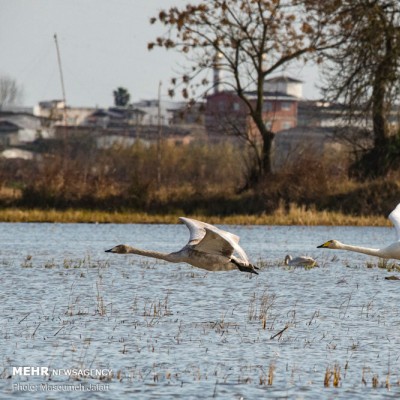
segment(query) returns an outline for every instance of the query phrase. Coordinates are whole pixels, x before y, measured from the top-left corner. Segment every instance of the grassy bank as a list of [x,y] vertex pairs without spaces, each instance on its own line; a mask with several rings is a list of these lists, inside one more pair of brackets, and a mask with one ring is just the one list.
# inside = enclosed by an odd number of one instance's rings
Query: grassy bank
[[[250,215],[213,216],[189,215],[191,217],[212,223],[217,224],[268,225],[305,225],[312,226],[323,225],[332,226],[336,225],[369,226],[391,226],[386,216],[362,216],[346,215],[341,213],[324,211],[307,210],[303,207],[291,206],[288,212],[282,206],[272,214]],[[61,211],[53,209],[48,210],[8,208],[0,210],[0,222],[40,222],[63,223],[177,223],[179,215],[167,215],[131,212],[114,212],[79,210],[71,209]]]
[[130,223],[176,223],[178,216],[190,216],[213,223],[283,225],[389,225],[386,217],[400,201],[400,171],[385,178],[360,181],[350,179],[345,167],[341,163],[307,159],[286,165],[274,174],[265,176],[249,188],[253,166],[250,155],[240,147],[227,143],[209,145],[200,143],[184,146],[180,146],[164,143],[162,147],[162,159],[158,160],[157,147],[138,143],[128,148],[97,149],[93,142],[84,145],[80,139],[76,145],[62,146],[45,155],[40,162],[0,160],[0,222],[47,222]]

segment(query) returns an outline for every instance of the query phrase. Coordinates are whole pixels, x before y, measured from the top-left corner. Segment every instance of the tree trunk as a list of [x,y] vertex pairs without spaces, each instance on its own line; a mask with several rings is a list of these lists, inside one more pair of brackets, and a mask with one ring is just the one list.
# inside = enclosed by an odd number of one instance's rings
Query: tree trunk
[[374,146],[376,149],[385,147],[388,137],[388,132],[386,120],[385,99],[385,78],[381,78],[385,68],[378,68],[375,81],[373,88],[372,101],[372,117],[374,137]]
[[263,175],[268,175],[272,173],[272,145],[275,134],[271,131],[265,130],[266,131],[262,133],[263,135],[263,148],[262,159]]
[[391,158],[389,153],[390,141],[391,140],[387,123],[387,114],[388,108],[386,100],[387,90],[386,86],[391,67],[386,58],[378,66],[375,72],[372,88],[372,95],[371,99],[372,107],[372,118],[374,141],[374,147],[363,155],[360,160],[355,163],[350,171],[350,175],[359,178],[357,179],[373,178],[386,175],[391,166]]
[[257,128],[262,139],[262,149],[261,162],[259,174],[259,179],[263,176],[268,175],[272,173],[272,145],[275,134],[267,128],[265,124],[263,119],[262,112],[257,112],[257,110],[252,116],[254,122]]

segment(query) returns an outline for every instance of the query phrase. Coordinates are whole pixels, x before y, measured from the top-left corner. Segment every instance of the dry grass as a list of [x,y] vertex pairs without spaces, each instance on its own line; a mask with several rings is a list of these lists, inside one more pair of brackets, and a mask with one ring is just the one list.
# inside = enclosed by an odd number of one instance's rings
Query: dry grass
[[[151,223],[176,223],[176,215],[191,215],[217,223],[240,224],[299,225],[386,225],[385,217],[398,202],[400,195],[400,173],[386,178],[361,182],[350,180],[344,167],[338,168],[337,160],[333,163],[307,159],[288,166],[249,185],[249,164],[246,149],[225,143],[215,144],[194,143],[188,146],[176,146],[166,143],[162,143],[162,156],[159,162],[157,146],[147,146],[140,142],[130,147],[115,147],[105,150],[97,150],[90,138],[78,137],[67,144],[54,142],[52,147],[47,149],[40,163],[25,163],[0,160],[0,221],[46,222]],[[382,218],[364,217],[379,214]],[[158,182],[159,166],[162,173]]]
[[330,387],[331,379],[334,387],[339,387],[341,379],[340,368],[336,363],[332,369],[328,366],[325,373],[324,380],[324,387]]
[[[391,226],[386,217],[368,216],[353,216],[335,212],[319,211],[291,205],[288,212],[283,206],[279,207],[273,214],[251,215],[212,216],[196,215],[190,215],[190,217],[207,221],[211,223],[218,224],[255,225],[300,225],[315,226],[319,225],[334,226]],[[7,208],[0,210],[0,222],[47,222],[70,223],[164,223],[168,224],[177,223],[179,215],[169,214],[165,215],[159,214],[151,214],[143,212],[136,212],[122,211],[116,212],[81,210],[72,209],[64,210],[48,209],[50,210],[32,209]]]

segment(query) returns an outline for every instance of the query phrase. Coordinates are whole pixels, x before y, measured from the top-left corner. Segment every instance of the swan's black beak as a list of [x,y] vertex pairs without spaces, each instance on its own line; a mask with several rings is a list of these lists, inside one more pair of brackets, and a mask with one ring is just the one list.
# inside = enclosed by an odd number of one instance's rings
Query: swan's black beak
[[316,247],[318,248],[331,248],[332,242],[334,241],[330,240],[326,242],[325,242],[319,246]]
[[110,250],[105,250],[105,252],[112,252],[112,249],[108,249]]

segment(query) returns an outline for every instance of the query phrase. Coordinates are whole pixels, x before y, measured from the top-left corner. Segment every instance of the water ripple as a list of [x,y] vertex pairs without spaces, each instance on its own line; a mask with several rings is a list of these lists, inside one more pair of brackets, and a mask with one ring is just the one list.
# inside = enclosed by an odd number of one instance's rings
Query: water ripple
[[[332,238],[364,245],[384,245],[394,238],[393,230],[386,228],[330,227],[285,227],[233,226],[228,228],[240,235],[242,244],[251,259],[258,261],[263,268],[257,277],[236,271],[210,273],[182,264],[175,265],[135,256],[110,255],[103,250],[120,243],[164,251],[175,251],[187,242],[187,230],[181,225],[7,224],[0,224],[2,278],[0,282],[0,348],[2,359],[0,386],[4,395],[16,394],[20,397],[42,398],[41,390],[51,397],[51,385],[64,384],[76,387],[74,391],[63,391],[63,398],[87,398],[86,388],[93,398],[109,398],[110,393],[119,398],[237,398],[265,397],[303,399],[322,398],[383,398],[400,395],[400,337],[399,282],[384,278],[398,273],[378,268],[378,261],[365,255],[319,249],[315,246]],[[51,369],[111,369],[112,377],[86,376],[13,376],[13,366],[42,366]],[[294,255],[310,255],[317,259],[320,269],[284,268],[283,259],[287,253]]]

